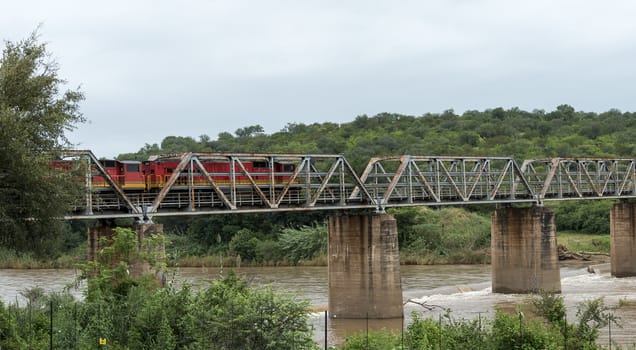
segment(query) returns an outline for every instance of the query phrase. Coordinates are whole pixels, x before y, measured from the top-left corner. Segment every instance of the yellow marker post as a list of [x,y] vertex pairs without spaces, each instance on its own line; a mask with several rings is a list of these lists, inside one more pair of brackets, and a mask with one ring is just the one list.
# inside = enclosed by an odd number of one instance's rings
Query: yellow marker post
[[107,342],[106,338],[101,338],[100,336],[99,340],[99,344],[102,345],[106,345],[107,343]]

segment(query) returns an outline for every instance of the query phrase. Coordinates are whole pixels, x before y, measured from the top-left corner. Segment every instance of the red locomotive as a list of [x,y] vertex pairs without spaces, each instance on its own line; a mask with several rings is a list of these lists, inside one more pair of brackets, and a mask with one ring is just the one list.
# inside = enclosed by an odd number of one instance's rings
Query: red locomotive
[[[115,160],[99,160],[105,171],[118,186],[124,190],[153,192],[161,190],[169,180],[179,164],[178,160],[166,160],[159,159],[141,162],[137,161]],[[275,162],[271,168],[268,160],[260,161],[241,161],[242,167],[234,163],[234,184],[251,184],[250,180],[244,173],[244,169],[257,184],[270,184],[272,180],[278,184],[286,183],[291,177],[295,169],[295,163]],[[218,186],[230,184],[232,175],[230,161],[214,160],[202,160],[201,162],[206,171]],[[205,175],[197,169],[192,172],[186,171],[182,172],[177,179],[174,186],[209,186],[209,182]],[[110,186],[103,175],[93,174],[91,178],[91,185],[94,190],[108,190]],[[54,168],[66,170],[76,169],[79,163],[76,161],[65,160],[51,162]]]

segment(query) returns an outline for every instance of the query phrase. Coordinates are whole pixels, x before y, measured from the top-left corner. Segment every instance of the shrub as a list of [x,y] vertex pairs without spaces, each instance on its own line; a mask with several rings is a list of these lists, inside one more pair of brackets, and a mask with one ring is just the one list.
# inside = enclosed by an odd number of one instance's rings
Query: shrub
[[386,350],[401,349],[401,336],[385,330],[378,331],[360,332],[347,337],[346,338],[345,342],[341,348],[343,350]]
[[286,228],[282,232],[279,238],[279,246],[284,257],[288,260],[296,264],[301,260],[308,260],[326,254],[327,246],[327,240],[328,236],[326,226],[323,225],[317,226],[304,226],[299,229]]
[[509,350],[510,349],[534,349],[538,350],[551,349],[559,349],[558,345],[560,336],[557,331],[553,331],[543,325],[540,320],[526,319],[520,311],[515,315],[508,314],[498,310],[493,321],[492,329],[489,341],[489,349]]
[[[459,208],[450,208],[432,209],[424,207],[418,208],[408,208],[391,210],[398,222],[398,233],[400,241],[400,247],[404,253],[419,256],[430,256],[434,262],[439,257],[443,257],[443,261],[449,263],[465,263],[484,262],[483,249],[490,247],[490,220],[485,216]],[[474,256],[474,252],[478,252],[480,256]]]
[[240,255],[241,259],[246,260],[254,260],[257,256],[257,247],[260,241],[257,237],[257,234],[252,231],[248,229],[241,229],[234,235],[230,241],[229,246],[230,253],[234,255]]
[[0,301],[0,349],[22,349],[27,347],[24,341],[19,335],[16,328],[16,323],[14,318],[10,315],[9,310],[6,309],[2,301]]

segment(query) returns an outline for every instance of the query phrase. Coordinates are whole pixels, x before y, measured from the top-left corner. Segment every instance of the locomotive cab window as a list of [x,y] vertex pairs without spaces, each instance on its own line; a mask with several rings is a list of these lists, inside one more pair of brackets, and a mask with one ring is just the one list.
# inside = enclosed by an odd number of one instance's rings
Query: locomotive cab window
[[295,165],[293,164],[284,164],[283,169],[283,171],[288,172],[293,172],[295,169]]
[[256,168],[269,168],[268,162],[266,161],[254,161],[253,163],[253,167]]
[[140,167],[139,164],[126,164],[126,171],[129,172],[138,172],[140,171]]
[[108,168],[115,168],[116,166],[116,162],[113,160],[101,160],[100,162],[102,163],[103,167]]

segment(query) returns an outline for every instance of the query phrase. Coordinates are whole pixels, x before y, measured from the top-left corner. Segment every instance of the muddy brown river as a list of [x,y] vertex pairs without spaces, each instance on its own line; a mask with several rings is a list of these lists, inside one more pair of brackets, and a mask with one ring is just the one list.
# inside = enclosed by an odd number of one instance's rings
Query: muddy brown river
[[[514,310],[517,304],[527,303],[527,295],[492,294],[490,288],[491,278],[489,265],[438,265],[434,266],[401,266],[404,301],[412,300],[416,302],[439,306],[430,311],[415,303],[405,303],[405,324],[409,321],[412,311],[437,319],[444,309],[451,308],[453,317],[458,319],[489,318],[494,315],[496,307]],[[614,312],[621,318],[622,328],[612,327],[612,340],[623,345],[636,343],[636,278],[611,278],[608,266],[600,266],[595,273],[589,273],[585,265],[561,267],[562,291],[568,310],[568,318],[574,321],[577,303],[602,296],[608,306],[623,305]],[[317,311],[324,309],[327,303],[327,267],[259,267],[235,269],[238,273],[244,275],[253,286],[269,285],[278,290],[294,293],[300,298],[309,299]],[[0,297],[6,303],[25,303],[19,292],[37,286],[49,291],[61,291],[75,279],[76,272],[72,270],[0,270]],[[403,320],[351,320],[329,319],[327,329],[329,345],[340,343],[346,334],[365,330],[367,326],[371,329],[389,328],[399,331]],[[179,268],[174,271],[174,283],[179,284],[187,281],[196,287],[204,285],[219,276],[220,268]],[[319,311],[310,316],[315,329],[315,340],[324,345],[324,313]],[[601,331],[601,344],[608,345],[608,328]],[[71,293],[81,298],[82,294],[81,290],[71,289]]]

